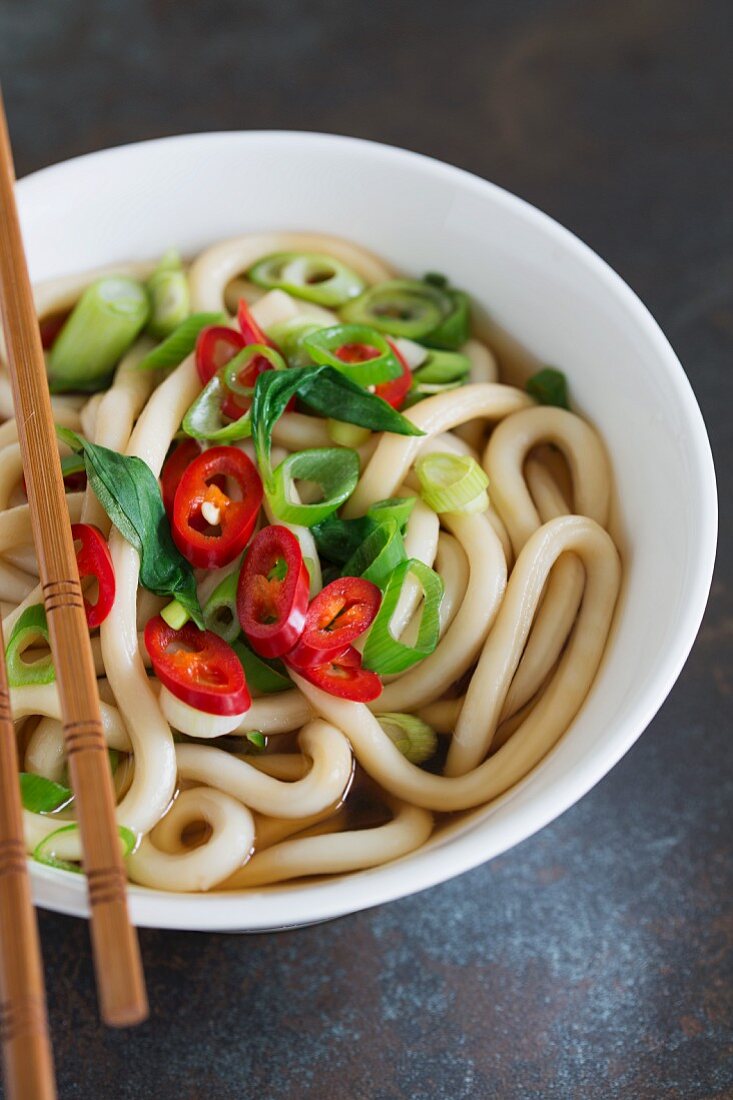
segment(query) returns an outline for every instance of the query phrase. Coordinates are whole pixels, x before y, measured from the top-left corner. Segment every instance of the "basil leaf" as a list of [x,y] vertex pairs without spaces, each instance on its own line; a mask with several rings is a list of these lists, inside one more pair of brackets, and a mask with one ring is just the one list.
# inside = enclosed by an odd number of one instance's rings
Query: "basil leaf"
[[376,502],[369,507],[366,516],[345,520],[332,515],[311,528],[320,557],[337,564],[342,565],[353,558],[377,528],[386,524],[390,521],[395,521],[401,535],[404,535],[407,522],[417,499],[416,497],[388,498]]
[[73,796],[70,789],[42,776],[31,773],[23,773],[19,775],[22,805],[26,810],[36,813],[49,813],[70,802]]
[[368,516],[345,520],[332,516],[311,527],[320,557],[342,566],[354,555],[362,544],[379,525]]
[[179,365],[194,349],[199,334],[205,327],[224,324],[226,318],[224,313],[198,313],[190,316],[183,321],[159,344],[140,360],[137,366],[137,370],[168,369]]
[[203,614],[198,600],[193,570],[173,542],[158,483],[149,466],[139,457],[122,455],[109,449],[89,443],[71,430],[57,427],[57,436],[78,453],[83,453],[89,484],[112,522],[124,537],[138,552],[140,559],[140,583],[154,594],[176,598],[200,628],[204,629]]
[[557,407],[570,410],[566,377],[563,372],[554,368],[548,367],[541,370],[531,377],[526,384],[526,391],[542,405]]
[[294,368],[284,371],[266,371],[259,375],[255,385],[250,414],[252,436],[261,473],[266,483],[272,486],[272,472],[270,460],[271,439],[273,428],[291,398],[296,395],[307,405],[321,414],[377,431],[389,431],[397,434],[419,436],[425,434],[392,408],[387,402],[366,390],[329,366]]

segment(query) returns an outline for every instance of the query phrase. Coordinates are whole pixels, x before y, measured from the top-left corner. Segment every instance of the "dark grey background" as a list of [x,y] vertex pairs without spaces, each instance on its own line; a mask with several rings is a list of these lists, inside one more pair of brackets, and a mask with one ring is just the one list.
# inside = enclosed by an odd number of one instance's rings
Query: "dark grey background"
[[[283,935],[245,938],[142,931],[152,1019],[135,1033],[105,1033],[97,1022],[85,924],[48,913],[41,920],[59,1080],[62,1098],[325,1100],[458,1100],[489,1097],[586,1100],[733,1097],[731,821],[731,513],[724,509],[717,576],[700,640],[673,694],[640,742],[594,791],[555,824],[493,863],[425,894],[325,926]],[[163,134],[207,129],[282,127],[335,131],[388,141],[454,162],[517,192],[568,225],[610,261],[654,311],[689,372],[709,427],[726,500],[733,452],[730,373],[733,350],[733,7],[728,0],[469,0],[358,4],[340,0],[245,2],[0,0],[0,67],[20,174],[88,150]]]

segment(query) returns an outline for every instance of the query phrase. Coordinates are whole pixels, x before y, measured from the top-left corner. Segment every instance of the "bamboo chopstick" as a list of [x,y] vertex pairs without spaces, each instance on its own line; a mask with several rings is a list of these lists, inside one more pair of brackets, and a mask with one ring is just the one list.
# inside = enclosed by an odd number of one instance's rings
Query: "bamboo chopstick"
[[147,1017],[147,1004],[137,936],[129,921],[126,897],[126,880],[114,810],[113,788],[100,717],[98,692],[62,479],[45,366],[14,194],[14,169],[2,96],[0,91],[0,301],[29,506],[61,706],[66,752],[76,803],[88,889],[93,950],[102,1018],[110,1026],[129,1026]]
[[[46,1010],[44,982],[37,923],[32,902],[26,861],[18,771],[16,737],[12,719],[5,663],[0,654],[0,1036],[2,1040],[5,1088],[8,1100],[55,1100],[56,1092]],[[0,648],[4,652],[2,628],[0,623]]]

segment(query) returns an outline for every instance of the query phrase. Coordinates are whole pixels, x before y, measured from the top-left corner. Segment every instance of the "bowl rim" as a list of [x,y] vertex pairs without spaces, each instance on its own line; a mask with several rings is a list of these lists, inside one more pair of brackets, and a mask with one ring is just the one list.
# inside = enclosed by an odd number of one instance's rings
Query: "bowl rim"
[[[616,272],[580,238],[526,200],[466,170],[419,153],[380,142],[335,134],[293,130],[227,130],[177,135],[110,147],[47,166],[18,181],[20,213],[61,176],[93,170],[103,161],[131,159],[165,147],[200,149],[204,144],[242,144],[265,147],[284,143],[343,150],[391,163],[396,169],[409,163],[520,216],[531,227],[573,252],[596,276],[651,343],[652,350],[663,367],[685,426],[698,537],[688,583],[688,592],[679,625],[635,709],[592,753],[569,771],[564,782],[544,792],[542,800],[519,809],[487,843],[482,823],[432,850],[416,852],[383,866],[297,887],[273,887],[241,893],[173,894],[130,886],[130,912],[136,925],[204,931],[267,931],[298,927],[355,912],[427,889],[488,861],[537,832],[585,795],[632,746],[658,711],[679,675],[697,635],[711,585],[717,539],[717,489],[712,454],[702,415],[689,381],[674,350],[646,306]],[[88,916],[85,883],[81,876],[30,863],[34,901],[43,907],[71,915]],[[520,783],[491,805],[503,805],[516,794]]]

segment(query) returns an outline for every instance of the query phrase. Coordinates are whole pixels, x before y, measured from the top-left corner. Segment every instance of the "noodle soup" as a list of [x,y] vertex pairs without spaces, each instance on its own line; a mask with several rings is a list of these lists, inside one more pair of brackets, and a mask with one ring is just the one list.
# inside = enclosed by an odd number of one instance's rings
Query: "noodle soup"
[[[347,241],[310,234],[266,234],[217,243],[185,265],[171,252],[154,267],[132,264],[42,286],[38,301],[80,572],[88,588],[87,609],[129,878],[140,885],[173,891],[235,890],[374,867],[419,849],[447,816],[484,806],[522,779],[551,751],[582,707],[603,657],[620,586],[620,559],[608,529],[613,477],[596,431],[572,410],[572,378],[541,364],[520,387],[516,370],[504,374],[506,341],[483,340],[472,320],[471,287],[454,287],[443,275],[403,276]],[[74,872],[81,853],[65,766],[60,710],[35,563],[14,422],[1,425],[0,584],[13,706],[23,753],[22,785],[28,850],[37,860]]]

